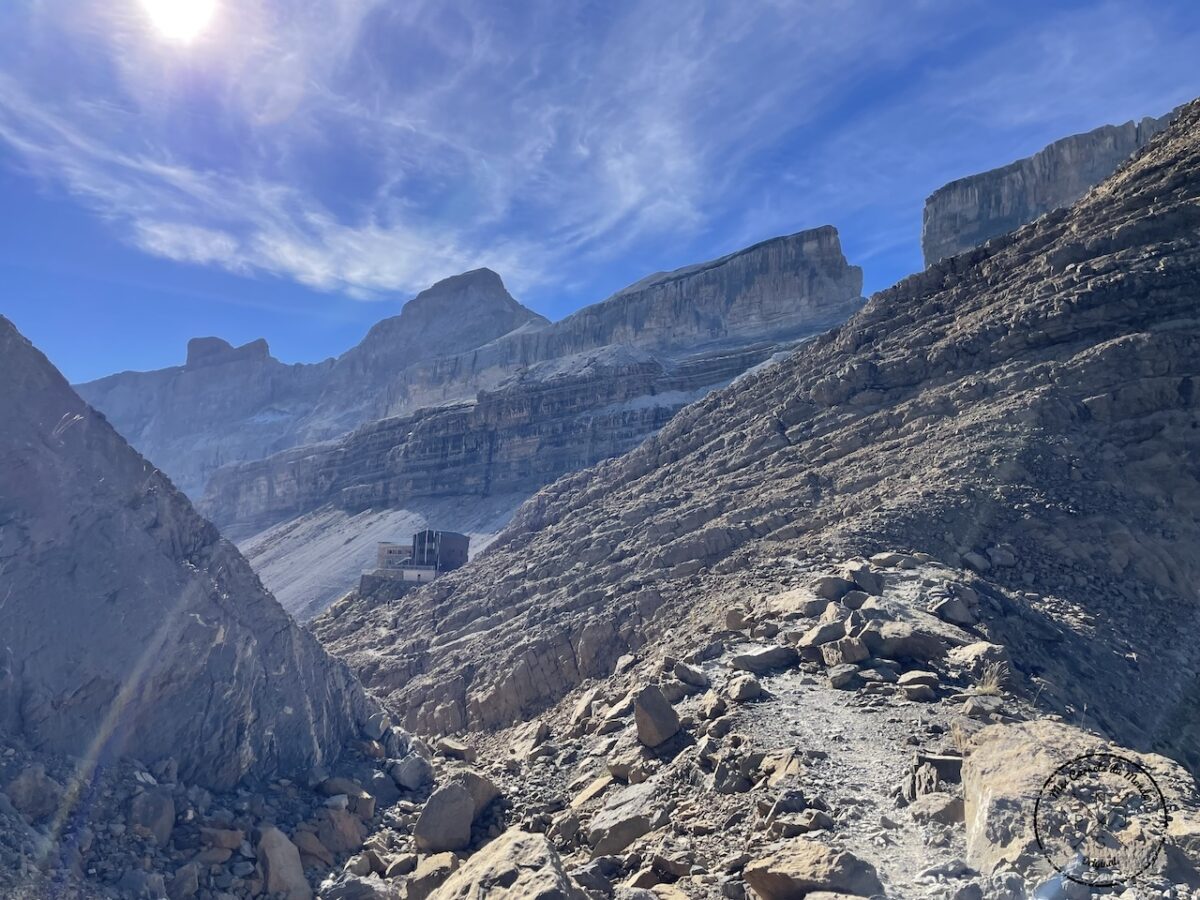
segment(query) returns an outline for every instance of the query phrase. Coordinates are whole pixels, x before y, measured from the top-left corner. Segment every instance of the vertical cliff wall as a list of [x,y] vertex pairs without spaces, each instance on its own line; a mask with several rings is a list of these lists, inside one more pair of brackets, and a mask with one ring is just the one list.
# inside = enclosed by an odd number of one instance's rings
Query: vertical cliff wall
[[1056,141],[1034,155],[999,168],[953,181],[933,193],[926,201],[923,220],[922,247],[926,266],[979,245],[987,240],[1009,232],[1054,209],[1071,205],[1112,173],[1172,120],[1174,114],[1105,126]]

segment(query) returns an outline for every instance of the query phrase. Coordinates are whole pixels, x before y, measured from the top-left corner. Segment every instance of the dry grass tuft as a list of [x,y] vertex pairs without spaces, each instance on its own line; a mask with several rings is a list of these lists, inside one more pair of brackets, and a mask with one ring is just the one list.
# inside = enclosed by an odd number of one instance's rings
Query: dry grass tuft
[[1003,686],[1008,681],[1009,673],[1007,665],[1003,663],[990,663],[985,668],[974,690],[975,694],[992,696],[1000,694]]

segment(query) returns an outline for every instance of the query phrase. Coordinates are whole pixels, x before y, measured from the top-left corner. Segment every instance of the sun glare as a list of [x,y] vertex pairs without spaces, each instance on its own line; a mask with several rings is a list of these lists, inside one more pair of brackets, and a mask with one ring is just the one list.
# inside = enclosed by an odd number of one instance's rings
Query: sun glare
[[185,43],[191,41],[202,33],[210,23],[217,9],[217,0],[141,0],[141,4],[157,32],[165,39]]

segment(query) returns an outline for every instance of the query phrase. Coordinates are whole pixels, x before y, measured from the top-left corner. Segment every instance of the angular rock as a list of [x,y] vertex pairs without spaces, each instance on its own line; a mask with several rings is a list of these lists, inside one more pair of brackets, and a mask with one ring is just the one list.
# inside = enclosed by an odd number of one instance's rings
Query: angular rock
[[928,662],[946,656],[947,646],[940,636],[917,628],[910,624],[902,622],[885,621],[870,623],[860,636],[872,655],[890,659]]
[[131,830],[149,836],[157,845],[162,846],[168,843],[175,824],[175,805],[171,792],[161,789],[151,789],[137,795],[132,799],[128,824]]
[[464,785],[452,782],[437,789],[430,797],[419,816],[413,830],[414,843],[419,850],[429,853],[462,850],[470,844],[472,823],[475,812],[475,800]]
[[264,872],[264,888],[268,893],[280,895],[287,900],[310,900],[314,895],[304,873],[298,848],[282,831],[274,827],[266,827],[261,833],[255,849]]
[[764,674],[773,670],[793,666],[799,661],[799,657],[795,649],[787,646],[773,645],[748,651],[734,656],[729,660],[733,668],[757,674]]
[[849,579],[836,576],[823,576],[813,583],[812,590],[816,596],[829,601],[838,601],[847,593],[858,588],[856,584]]
[[432,893],[430,900],[481,900],[488,897],[497,900],[584,900],[584,895],[568,876],[558,855],[544,836],[510,829],[483,847]]
[[675,677],[685,684],[698,688],[705,689],[709,687],[710,681],[707,675],[700,669],[682,662],[676,662],[673,671]]
[[413,753],[401,760],[391,765],[389,769],[389,773],[397,786],[408,791],[419,791],[432,784],[434,779],[434,769],[432,763],[419,754]]
[[870,654],[865,645],[860,639],[853,637],[847,637],[821,645],[822,654],[826,665],[831,666],[860,662],[869,658]]
[[58,782],[48,776],[43,765],[33,764],[22,770],[4,789],[13,806],[31,823],[51,817],[58,811],[62,800],[63,788]]
[[644,745],[652,748],[657,747],[669,740],[679,731],[680,723],[678,715],[657,686],[649,685],[640,690],[635,696],[634,715],[638,739]]
[[331,867],[334,863],[334,855],[320,840],[316,834],[310,831],[300,830],[293,835],[293,841],[301,855],[302,863],[307,858],[326,867]]
[[405,882],[405,900],[427,900],[459,867],[459,859],[450,851],[427,856],[421,860],[412,874]]
[[475,770],[468,769],[456,773],[452,776],[454,781],[463,785],[471,796],[473,803],[473,819],[478,817],[489,805],[501,795],[501,789],[492,779]]
[[360,818],[346,810],[326,808],[320,811],[317,818],[317,835],[321,843],[337,856],[357,851],[361,847],[366,835],[366,830]]
[[931,608],[931,612],[942,620],[965,628],[977,625],[978,619],[965,602],[957,597],[949,597],[939,601]]
[[884,892],[883,887],[872,865],[844,850],[837,850],[818,842],[806,839],[794,839],[772,855],[749,862],[743,872],[745,880],[764,900],[791,900],[808,896],[817,891],[837,891],[864,897]]
[[827,675],[831,686],[838,689],[854,689],[861,685],[862,681],[858,668],[853,664],[843,664],[834,666],[828,670]]
[[657,783],[652,780],[641,784],[628,786],[611,795],[605,805],[591,820],[588,830],[588,842],[592,849],[593,856],[602,856],[621,852],[635,840],[651,831],[659,814],[655,802]]
[[726,688],[726,692],[731,699],[737,702],[746,702],[757,699],[762,695],[763,691],[758,679],[749,673],[732,678]]

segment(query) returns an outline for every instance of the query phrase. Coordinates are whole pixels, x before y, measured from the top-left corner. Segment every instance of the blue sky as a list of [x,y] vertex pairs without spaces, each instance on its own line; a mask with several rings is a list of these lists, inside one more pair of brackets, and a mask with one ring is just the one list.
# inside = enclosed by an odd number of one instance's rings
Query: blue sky
[[838,226],[849,260],[864,267],[869,292],[920,268],[919,233],[923,199],[947,180],[1012,161],[1063,135],[1166,110],[1200,93],[1200,6],[1192,2],[1027,2],[1023,0],[820,0],[534,2],[330,0],[219,0],[209,28],[185,44],[155,30],[140,0],[8,0],[0,6],[0,308],[74,380],[179,363],[187,337],[213,333],[238,343],[264,335],[284,362],[311,361],[338,354],[414,293],[439,278],[484,264],[499,271],[518,300],[556,319],[647,274],[716,256],[764,238],[828,223]]

